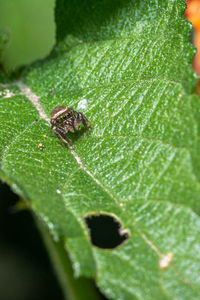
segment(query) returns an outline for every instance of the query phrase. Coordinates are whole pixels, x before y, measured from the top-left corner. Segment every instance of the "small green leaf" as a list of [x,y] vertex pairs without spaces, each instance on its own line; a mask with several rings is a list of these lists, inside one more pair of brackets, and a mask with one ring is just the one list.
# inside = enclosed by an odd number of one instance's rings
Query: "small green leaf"
[[[142,1],[104,1],[83,1],[58,2],[56,10],[58,44],[49,58],[32,66],[26,73],[24,79],[26,85],[20,81],[14,84],[2,85],[1,98],[1,169],[2,177],[10,183],[13,189],[29,201],[29,205],[46,223],[55,239],[62,238],[72,260],[76,276],[95,277],[99,287],[109,298],[126,300],[133,299],[151,300],[156,299],[199,299],[200,295],[199,263],[200,255],[200,213],[199,130],[199,99],[192,94],[196,81],[196,77],[191,68],[194,50],[189,41],[191,26],[184,18],[185,1],[162,0]],[[68,136],[74,142],[72,147],[63,148],[55,135],[48,137],[49,129],[48,117],[55,105],[64,105],[82,111],[94,126],[88,137],[83,130]],[[113,216],[121,225],[121,232],[128,232],[129,236],[125,242],[113,249],[102,249],[92,245],[88,228],[85,222],[85,216],[103,214]]]

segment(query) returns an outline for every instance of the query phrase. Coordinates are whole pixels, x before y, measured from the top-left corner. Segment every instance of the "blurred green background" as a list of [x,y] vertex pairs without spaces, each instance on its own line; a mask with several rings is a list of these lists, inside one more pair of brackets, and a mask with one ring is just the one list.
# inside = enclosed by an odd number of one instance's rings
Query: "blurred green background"
[[16,70],[17,67],[20,67],[42,58],[49,54],[55,42],[55,29],[54,12],[55,0],[13,0],[0,0],[0,40],[6,36],[7,36],[7,42],[4,46],[1,53],[0,60],[5,70],[9,73]]

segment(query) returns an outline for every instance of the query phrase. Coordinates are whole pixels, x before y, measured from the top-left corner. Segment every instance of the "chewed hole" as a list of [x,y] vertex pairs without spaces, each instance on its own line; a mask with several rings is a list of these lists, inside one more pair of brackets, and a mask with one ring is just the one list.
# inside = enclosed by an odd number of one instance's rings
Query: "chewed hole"
[[100,214],[96,215],[93,214],[85,216],[85,220],[86,224],[89,230],[90,238],[93,245],[103,249],[111,249],[115,248],[120,245],[129,238],[129,235],[127,231],[122,228],[122,225],[118,219],[110,215],[106,214]]

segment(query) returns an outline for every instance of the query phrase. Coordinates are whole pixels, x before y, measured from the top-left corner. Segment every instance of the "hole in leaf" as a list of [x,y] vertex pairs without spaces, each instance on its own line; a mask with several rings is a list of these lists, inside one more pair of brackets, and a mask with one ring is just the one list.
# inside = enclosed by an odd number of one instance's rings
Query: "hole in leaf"
[[90,238],[93,245],[104,249],[112,249],[120,245],[126,240],[130,237],[127,231],[122,228],[122,225],[117,218],[107,214],[100,214],[96,215],[92,214],[86,216],[85,219],[86,224],[89,230]]

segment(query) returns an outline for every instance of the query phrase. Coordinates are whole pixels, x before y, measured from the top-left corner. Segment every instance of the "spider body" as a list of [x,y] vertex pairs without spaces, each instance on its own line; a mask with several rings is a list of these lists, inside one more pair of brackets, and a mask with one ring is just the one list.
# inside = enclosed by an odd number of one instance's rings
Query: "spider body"
[[59,139],[62,145],[64,146],[64,143],[71,144],[71,142],[66,136],[67,131],[74,132],[74,130],[78,130],[79,128],[80,123],[82,123],[84,127],[85,132],[88,133],[88,128],[87,123],[92,129],[93,127],[83,113],[79,112],[76,111],[71,108],[67,108],[66,106],[57,106],[52,110],[51,115],[51,119],[50,121],[51,125],[51,129],[49,135],[51,134],[52,130],[54,130],[54,132]]

